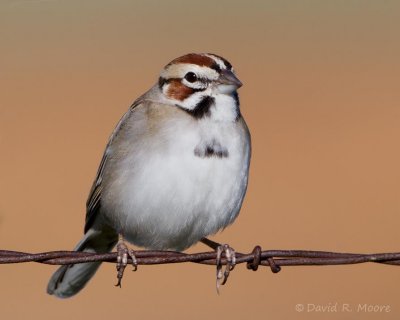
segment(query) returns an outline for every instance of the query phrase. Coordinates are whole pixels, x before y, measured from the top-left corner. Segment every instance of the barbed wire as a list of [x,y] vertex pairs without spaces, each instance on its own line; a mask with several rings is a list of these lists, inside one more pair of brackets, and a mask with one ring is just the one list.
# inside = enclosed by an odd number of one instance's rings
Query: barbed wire
[[[262,251],[261,246],[256,246],[251,253],[242,253],[236,252],[236,264],[247,263],[247,268],[256,271],[260,265],[269,267],[272,272],[276,273],[280,271],[282,266],[306,266],[329,265],[341,265],[365,263],[369,262],[393,265],[400,265],[400,252],[367,254],[351,253],[344,253],[321,251],[299,250],[268,250]],[[0,264],[5,264],[34,262],[53,265],[65,265],[90,262],[102,262],[117,263],[117,252],[106,253],[104,254],[69,251],[55,251],[39,253],[35,254],[8,250],[0,250]],[[161,264],[184,263],[188,262],[209,265],[217,265],[217,253],[214,251],[189,254],[180,252],[165,251],[139,250],[134,252],[138,265],[152,265]],[[222,255],[221,264],[226,265],[227,261],[223,253]],[[132,261],[129,257],[127,262],[132,263]]]
[[[270,250],[262,251],[261,247],[257,245],[250,253],[242,253],[236,252],[234,258],[234,262],[226,257],[227,251],[221,252],[217,251],[188,254],[180,252],[144,250],[134,251],[133,259],[128,255],[127,262],[134,265],[134,271],[138,265],[147,265],[181,263],[189,262],[194,263],[217,266],[216,283],[216,289],[219,293],[219,287],[227,282],[230,273],[237,264],[247,263],[247,269],[255,271],[261,266],[266,266],[270,268],[273,273],[279,272],[282,266],[305,266],[328,265],[339,265],[356,264],[369,262],[393,265],[400,265],[400,252],[367,254],[330,252],[324,251],[296,250]],[[34,262],[53,265],[69,265],[78,263],[97,262],[102,262],[117,263],[117,275],[118,281],[117,286],[121,286],[121,282],[126,264],[121,267],[117,252],[106,253],[102,254],[94,253],[70,251],[55,251],[39,253],[35,254],[8,250],[0,250],[0,264],[5,264]],[[222,265],[225,265],[225,271],[222,270]]]

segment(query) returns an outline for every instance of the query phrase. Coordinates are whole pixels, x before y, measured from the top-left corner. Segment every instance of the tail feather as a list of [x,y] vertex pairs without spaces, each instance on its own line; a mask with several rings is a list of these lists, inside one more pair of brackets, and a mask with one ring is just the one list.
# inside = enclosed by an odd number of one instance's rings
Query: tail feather
[[[52,276],[47,287],[47,294],[54,295],[59,298],[68,298],[76,294],[86,286],[87,282],[93,277],[102,262],[93,262],[89,263],[85,263],[61,266]],[[105,253],[110,252],[117,242],[117,235],[106,235],[102,232],[91,229],[85,234],[84,237],[78,244],[74,250],[77,251],[86,252]]]

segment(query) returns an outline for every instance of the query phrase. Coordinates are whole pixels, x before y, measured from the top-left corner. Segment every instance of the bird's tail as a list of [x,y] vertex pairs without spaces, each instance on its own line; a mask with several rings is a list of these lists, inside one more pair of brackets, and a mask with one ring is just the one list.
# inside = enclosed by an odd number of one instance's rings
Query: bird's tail
[[[83,288],[96,272],[101,263],[99,262],[93,262],[89,263],[82,263],[78,264],[61,266],[51,277],[47,287],[47,294],[54,295],[59,298],[68,298],[78,293]],[[82,240],[78,244],[74,250],[77,251],[86,252],[105,253],[110,252],[117,242],[118,238],[115,234],[110,235],[110,234],[105,235],[104,232],[96,231],[98,230],[89,229]]]

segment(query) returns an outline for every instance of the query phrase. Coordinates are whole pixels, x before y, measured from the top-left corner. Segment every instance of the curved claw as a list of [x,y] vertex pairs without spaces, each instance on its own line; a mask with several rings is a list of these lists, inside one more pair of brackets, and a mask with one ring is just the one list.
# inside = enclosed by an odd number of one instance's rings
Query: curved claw
[[118,251],[116,268],[117,270],[117,277],[118,281],[116,285],[114,286],[118,286],[121,287],[121,284],[125,269],[128,263],[128,256],[131,258],[133,267],[133,271],[137,271],[137,265],[138,265],[136,257],[133,250],[128,248],[124,242],[123,241],[121,238],[117,245],[117,253]]
[[[220,285],[224,285],[226,283],[230,273],[234,268],[236,264],[236,257],[235,250],[228,245],[224,244],[217,247],[216,268],[217,266],[216,275],[216,289],[218,294]],[[226,261],[224,270],[223,272],[221,257],[222,257],[222,253],[224,253]]]

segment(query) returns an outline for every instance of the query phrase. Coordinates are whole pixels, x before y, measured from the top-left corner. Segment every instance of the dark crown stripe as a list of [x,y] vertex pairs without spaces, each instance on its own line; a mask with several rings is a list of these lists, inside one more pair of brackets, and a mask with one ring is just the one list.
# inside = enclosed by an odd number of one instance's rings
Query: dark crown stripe
[[219,73],[221,72],[221,69],[219,65],[215,62],[214,64],[209,67]]
[[216,57],[223,61],[223,62],[228,70],[231,70],[232,68],[232,67],[231,63],[224,58],[218,55],[214,54],[209,54]]

